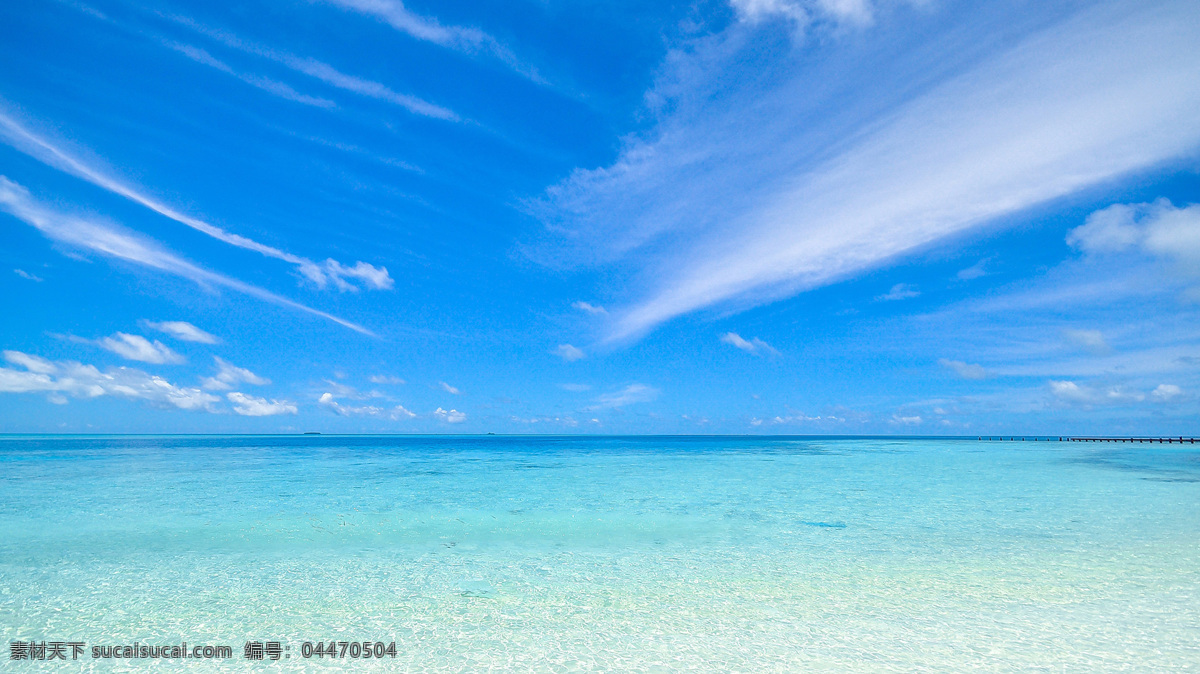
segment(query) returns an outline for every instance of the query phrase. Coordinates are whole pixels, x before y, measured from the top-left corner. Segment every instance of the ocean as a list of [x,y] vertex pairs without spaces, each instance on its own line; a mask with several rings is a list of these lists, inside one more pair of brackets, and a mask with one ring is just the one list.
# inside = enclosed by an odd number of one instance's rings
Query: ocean
[[[8,659],[50,644],[83,644],[56,661],[10,663],[10,669],[131,671],[164,666],[199,671],[280,667],[291,670],[504,671],[1200,671],[1200,449],[1195,446],[802,437],[231,436],[0,436],[0,630]],[[228,646],[227,658],[207,659],[195,646]],[[186,644],[187,659],[162,662],[173,646]]]

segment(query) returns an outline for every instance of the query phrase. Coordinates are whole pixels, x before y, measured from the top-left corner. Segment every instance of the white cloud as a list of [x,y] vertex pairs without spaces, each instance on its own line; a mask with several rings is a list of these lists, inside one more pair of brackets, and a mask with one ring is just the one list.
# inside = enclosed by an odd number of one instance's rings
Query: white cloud
[[980,365],[954,360],[943,359],[938,360],[940,365],[953,371],[961,378],[971,380],[979,380],[987,378],[988,372]]
[[399,93],[380,83],[344,73],[327,63],[245,41],[229,32],[206,27],[189,18],[178,16],[169,16],[168,18],[201,34],[218,41],[226,46],[282,64],[295,71],[317,79],[331,86],[360,95],[397,105],[415,114],[440,119],[455,121],[459,119],[454,112],[411,95]]
[[270,384],[270,380],[259,376],[247,369],[235,366],[220,358],[214,356],[214,361],[218,368],[217,374],[212,377],[201,378],[203,388],[211,390],[229,390],[241,383],[245,383],[258,386]]
[[318,403],[322,406],[341,416],[350,416],[354,415],[365,416],[380,416],[386,413],[384,409],[374,406],[349,406],[343,405],[337,402],[334,395],[329,392],[325,392],[318,398]]
[[571,392],[584,392],[590,390],[591,386],[587,384],[570,383],[559,384],[559,388]]
[[453,409],[447,411],[440,407],[439,407],[433,412],[434,416],[450,424],[465,422],[467,418],[466,414]]
[[443,381],[438,383],[442,390],[453,395],[460,395],[461,391],[457,388]]
[[103,348],[127,359],[154,364],[177,364],[185,362],[184,358],[157,340],[151,342],[144,337],[120,332],[114,335],[97,340],[97,344]]
[[[365,335],[374,336],[371,332],[360,326],[246,283],[202,268],[165,249],[152,240],[123,230],[115,225],[74,216],[52,209],[33,199],[26,189],[0,175],[0,208],[41,231],[43,235],[59,243],[133,263],[190,280],[205,288],[216,284],[259,299],[321,317]],[[6,118],[0,113],[0,131]]]
[[404,379],[395,376],[385,375],[372,375],[367,379],[372,383],[378,384],[401,385],[406,383]]
[[333,393],[325,392],[318,398],[318,404],[340,416],[359,416],[384,417],[395,420],[416,418],[416,414],[399,405],[389,409],[369,405],[359,406],[348,406],[337,402]]
[[20,366],[31,372],[39,374],[53,374],[57,373],[59,368],[52,362],[40,357],[10,350],[4,352],[5,359],[12,363]]
[[1099,330],[1066,329],[1062,331],[1065,338],[1069,343],[1090,353],[1098,355],[1103,355],[1111,352],[1112,350]]
[[324,108],[331,108],[336,107],[335,103],[327,99],[305,95],[298,92],[290,86],[282,82],[254,74],[237,71],[227,64],[214,57],[203,49],[189,45],[168,40],[162,40],[165,46],[178,52],[196,62],[213,68],[230,75],[244,82],[278,97],[307,105]]
[[1132,205],[1117,204],[1092,213],[1082,226],[1076,228],[1069,232],[1066,240],[1068,244],[1087,253],[1096,254],[1124,251],[1136,245],[1142,238],[1142,232],[1134,223],[1136,210]]
[[347,267],[332,259],[327,259],[322,268],[340,291],[358,291],[358,286],[348,282],[346,278],[356,278],[362,281],[367,288],[379,290],[388,290],[393,288],[394,283],[385,267],[376,267],[365,262],[359,261],[352,267]]
[[768,19],[779,18],[793,22],[798,29],[802,29],[814,21],[825,19],[841,24],[868,24],[872,22],[874,13],[873,3],[868,0],[730,0],[730,4],[735,10],[740,20],[752,23],[757,23]]
[[619,408],[638,403],[650,402],[656,399],[660,393],[659,389],[639,383],[633,383],[618,391],[601,395],[596,400],[597,404],[588,408],[589,410]]
[[960,270],[955,276],[960,280],[973,280],[987,275],[986,265],[991,259],[986,257],[970,267]]
[[1171,384],[1159,384],[1151,393],[1152,398],[1159,401],[1168,401],[1181,395],[1183,392],[1179,386]]
[[37,276],[27,272],[21,269],[13,269],[14,273],[23,278],[33,281],[42,283],[43,279]]
[[1052,395],[1060,402],[1067,404],[1079,404],[1087,406],[1109,404],[1117,404],[1144,401],[1145,395],[1136,391],[1128,391],[1120,386],[1115,386],[1104,389],[1099,389],[1091,386],[1081,385],[1069,380],[1050,380],[1048,384]]
[[146,320],[141,323],[149,328],[163,332],[183,341],[210,344],[215,344],[220,341],[213,335],[201,329],[190,323],[182,321],[171,321],[155,322]]
[[585,358],[586,354],[580,349],[569,344],[560,344],[554,351],[554,353],[566,361],[571,362]]
[[410,11],[398,0],[326,0],[332,4],[380,19],[399,31],[415,38],[466,53],[486,53],[503,62],[518,74],[540,83],[544,82],[535,69],[519,61],[516,55],[490,35],[476,28],[440,24],[435,18],[423,16]]
[[596,315],[606,315],[608,312],[604,307],[590,304],[590,303],[582,301],[577,301],[572,304],[572,307],[589,314]]
[[[256,252],[262,255],[296,265],[299,273],[322,289],[332,280],[335,284],[351,271],[368,281],[368,287],[379,289],[391,288],[391,282],[384,267],[376,268],[361,262],[350,268],[346,268],[332,260],[327,260],[323,267],[313,261],[226,231],[207,222],[184,214],[114,177],[98,162],[89,163],[34,132],[0,109],[0,139],[16,149],[47,165],[86,181],[149,209],[171,220],[201,232],[227,244]],[[29,194],[21,187],[0,177],[0,202],[29,201]],[[21,208],[28,210],[32,207],[27,204]]]
[[[995,9],[963,10],[953,31],[925,37],[920,49],[882,53],[892,45],[858,41],[831,54],[828,62],[781,53],[742,58],[752,48],[767,49],[747,25],[736,24],[729,34],[673,53],[655,94],[667,101],[656,130],[631,140],[612,167],[579,171],[548,191],[540,212],[565,243],[543,255],[557,264],[627,261],[646,285],[626,288],[633,301],[619,313],[609,339],[631,338],[677,316],[722,303],[741,309],[854,276],[1006,216],[1190,153],[1200,144],[1200,40],[1200,7],[1189,0],[1155,2],[1099,4],[1060,14],[1019,39],[980,45],[979,58],[965,62],[954,36],[992,34]],[[953,61],[940,75],[916,60],[937,54]],[[771,56],[779,65],[761,78],[738,68],[760,65]],[[917,91],[911,98],[878,96],[896,91]],[[831,90],[827,79],[854,75]],[[880,65],[866,70],[856,58]]]
[[1179,208],[1163,197],[1151,203],[1116,204],[1092,213],[1081,226],[1072,230],[1067,237],[1067,243],[1090,255],[1123,253],[1133,249],[1174,261],[1178,269],[1189,276],[1200,275],[1200,203]]
[[904,416],[897,414],[893,414],[890,423],[897,425],[902,425],[911,426],[920,425],[923,421],[922,417],[916,415]]
[[732,332],[728,332],[720,337],[720,341],[733,346],[739,349],[755,355],[762,355],[779,356],[780,352],[764,341],[756,337],[750,340],[746,340],[736,333]]
[[892,286],[888,293],[874,297],[876,301],[895,301],[914,298],[919,296],[920,292],[913,286],[903,283],[899,283]]
[[270,416],[282,414],[296,414],[298,410],[296,405],[290,401],[259,398],[251,396],[238,392],[230,392],[225,396],[234,405],[233,409],[235,413],[245,416]]
[[516,423],[520,423],[532,425],[535,424],[557,424],[571,428],[577,427],[579,422],[570,416],[561,417],[555,416],[556,417],[547,416],[524,418],[513,415],[509,417],[509,420]]
[[[840,423],[846,420],[833,416],[828,416],[824,417],[820,416],[808,416],[802,413],[797,413],[785,416],[777,415],[770,420],[770,423],[775,425],[786,424],[809,423],[822,421]],[[761,425],[761,419],[760,423],[754,425]]]
[[6,361],[25,369],[0,368],[0,392],[17,393],[43,392],[51,396],[52,402],[63,403],[66,395],[77,398],[93,398],[108,396],[144,401],[155,406],[189,410],[218,411],[212,406],[221,399],[197,388],[180,387],[159,376],[148,374],[140,370],[125,367],[111,368],[103,372],[94,366],[72,361],[52,362],[42,358],[15,351],[3,351]]

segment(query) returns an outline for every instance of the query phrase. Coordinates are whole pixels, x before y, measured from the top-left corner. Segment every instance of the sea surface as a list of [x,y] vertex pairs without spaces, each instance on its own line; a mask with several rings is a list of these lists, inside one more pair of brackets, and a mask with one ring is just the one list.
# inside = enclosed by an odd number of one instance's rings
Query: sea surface
[[[961,440],[746,437],[279,436],[67,437],[0,436],[0,642],[83,642],[88,649],[79,661],[4,662],[11,671],[263,670],[532,671],[1050,671],[1200,671],[1200,447]],[[92,659],[92,646],[183,643],[232,645],[233,659],[175,661]],[[303,657],[304,642],[394,642],[395,658]],[[244,660],[246,642],[273,642],[285,648],[278,662]]]

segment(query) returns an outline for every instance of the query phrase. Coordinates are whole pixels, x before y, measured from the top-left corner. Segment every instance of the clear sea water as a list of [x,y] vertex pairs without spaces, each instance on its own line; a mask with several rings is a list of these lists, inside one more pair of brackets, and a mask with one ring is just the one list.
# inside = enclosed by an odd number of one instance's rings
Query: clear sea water
[[[81,660],[62,664],[5,662],[13,670],[258,670],[267,665],[242,660],[245,640],[275,640],[290,646],[284,669],[439,671],[1200,671],[1200,447],[960,440],[710,437],[6,437],[0,437],[0,636],[6,649],[15,640],[82,641],[89,644],[174,643],[233,645],[235,659],[221,663]],[[395,641],[394,661],[303,660],[302,641]]]

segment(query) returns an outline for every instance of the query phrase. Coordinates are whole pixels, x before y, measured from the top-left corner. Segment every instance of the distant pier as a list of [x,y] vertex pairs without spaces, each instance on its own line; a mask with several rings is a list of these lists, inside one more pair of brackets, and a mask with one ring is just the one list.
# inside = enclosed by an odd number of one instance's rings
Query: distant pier
[[1180,436],[1174,437],[1099,437],[1041,436],[978,436],[979,441],[1011,441],[1090,442],[1135,443],[1151,443],[1168,444],[1172,443],[1187,444],[1193,444],[1197,443],[1197,438]]

